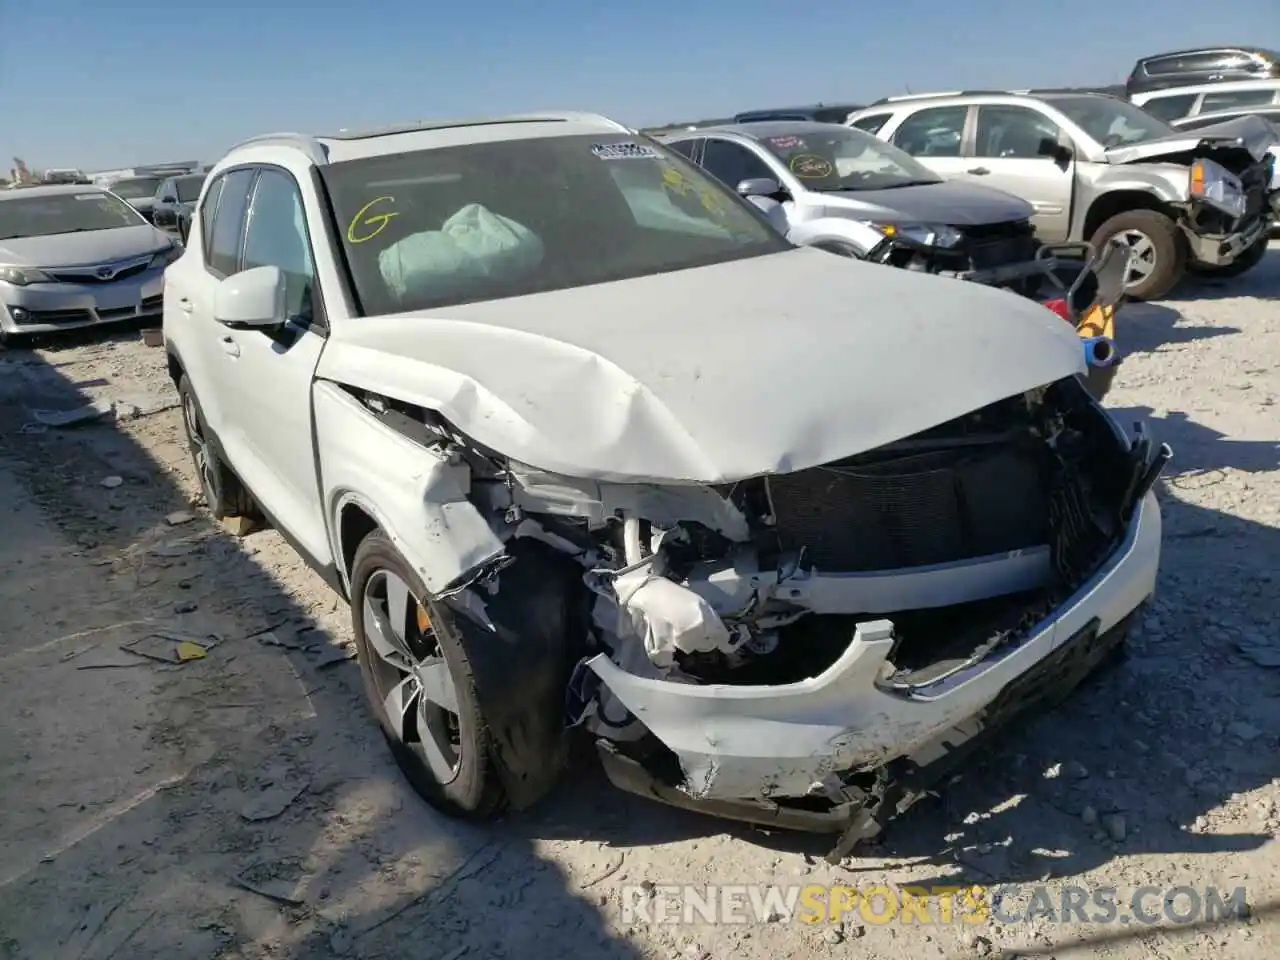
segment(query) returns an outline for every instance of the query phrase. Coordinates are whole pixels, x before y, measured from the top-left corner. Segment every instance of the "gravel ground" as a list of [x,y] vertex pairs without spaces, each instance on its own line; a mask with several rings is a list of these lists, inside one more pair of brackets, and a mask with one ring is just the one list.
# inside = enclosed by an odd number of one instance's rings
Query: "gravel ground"
[[[367,716],[350,650],[347,611],[271,530],[233,539],[201,512],[162,353],[131,334],[74,336],[34,351],[0,352],[0,498],[8,534],[0,540],[0,704],[6,723],[0,753],[0,958],[468,958],[589,955],[623,957],[965,957],[1260,958],[1280,955],[1276,900],[1280,885],[1280,588],[1280,243],[1247,278],[1185,289],[1175,301],[1125,307],[1118,330],[1129,355],[1109,402],[1126,423],[1143,418],[1176,452],[1161,489],[1167,527],[1160,591],[1121,666],[1099,675],[1061,708],[1020,729],[892,827],[880,844],[833,868],[821,860],[827,841],[760,831],[674,811],[613,791],[585,761],[539,807],[486,830],[440,819],[405,787]],[[1246,888],[1247,915],[1217,924],[1086,923],[1045,913],[1018,922],[880,923],[852,913],[841,923],[657,924],[626,917],[620,903],[628,884],[811,884],[1042,884],[1054,905],[1070,887],[1115,887],[1122,908],[1137,887]],[[113,416],[75,427],[41,426],[34,410],[70,408],[87,400],[115,404]],[[120,645],[172,652],[175,632],[206,655],[177,664],[141,658]]]

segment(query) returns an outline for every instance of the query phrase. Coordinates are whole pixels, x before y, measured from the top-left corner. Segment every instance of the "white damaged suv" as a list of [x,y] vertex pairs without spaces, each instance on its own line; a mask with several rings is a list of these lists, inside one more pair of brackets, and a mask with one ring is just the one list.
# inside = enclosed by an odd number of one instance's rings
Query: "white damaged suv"
[[611,780],[627,790],[741,820],[840,834],[838,857],[918,796],[933,778],[1022,709],[1065,693],[1122,642],[1128,620],[1155,589],[1162,525],[1153,486],[1170,453],[1139,432],[1132,441],[1080,385],[1086,361],[1074,331],[1041,306],[1011,293],[846,260],[788,244],[752,206],[673,151],[594,114],[549,114],[328,136],[271,135],[237,145],[209,173],[184,255],[166,271],[164,331],[196,467],[211,512],[269,520],[349,601],[367,696],[399,763],[428,801],[453,815],[482,818],[535,801],[557,782],[572,729],[593,737]]

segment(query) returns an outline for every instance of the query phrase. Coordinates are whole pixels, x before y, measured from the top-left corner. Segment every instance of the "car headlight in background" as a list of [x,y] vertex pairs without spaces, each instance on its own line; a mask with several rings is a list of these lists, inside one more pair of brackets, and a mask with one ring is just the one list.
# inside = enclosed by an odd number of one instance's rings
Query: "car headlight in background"
[[41,271],[30,267],[11,265],[0,265],[0,280],[15,285],[25,285],[35,283],[52,282],[51,278]]
[[902,239],[926,247],[952,248],[960,244],[963,238],[959,230],[948,225],[940,224],[898,224],[870,221],[862,221],[889,239]]
[[167,248],[156,253],[153,257],[149,266],[153,268],[159,267],[162,268],[176,261],[184,252],[182,247],[177,245],[172,245]]
[[1217,163],[1206,159],[1199,159],[1192,166],[1189,176],[1189,193],[1192,198],[1197,199],[1235,218],[1243,217],[1246,207],[1246,199],[1239,179]]

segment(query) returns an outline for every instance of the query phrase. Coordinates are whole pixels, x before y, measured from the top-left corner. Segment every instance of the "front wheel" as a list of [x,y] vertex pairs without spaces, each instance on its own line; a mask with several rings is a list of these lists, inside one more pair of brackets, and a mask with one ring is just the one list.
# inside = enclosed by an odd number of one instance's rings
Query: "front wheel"
[[375,530],[360,543],[354,558],[351,580],[351,608],[359,661],[367,697],[396,762],[416,791],[430,804],[449,816],[475,820],[491,819],[504,811],[508,801],[495,764],[491,733],[479,707],[472,668],[448,608],[431,600],[420,578],[383,532]]
[[1163,213],[1153,210],[1137,209],[1123,212],[1108,219],[1096,230],[1091,240],[1095,249],[1103,249],[1109,240],[1117,237],[1125,242],[1130,250],[1130,259],[1125,279],[1125,293],[1134,300],[1153,300],[1167,295],[1184,275],[1187,257],[1186,246],[1175,222]]
[[1266,255],[1270,239],[1264,235],[1252,246],[1243,251],[1233,262],[1223,265],[1214,265],[1196,264],[1191,267],[1192,271],[1201,277],[1229,279],[1240,276],[1260,264]]

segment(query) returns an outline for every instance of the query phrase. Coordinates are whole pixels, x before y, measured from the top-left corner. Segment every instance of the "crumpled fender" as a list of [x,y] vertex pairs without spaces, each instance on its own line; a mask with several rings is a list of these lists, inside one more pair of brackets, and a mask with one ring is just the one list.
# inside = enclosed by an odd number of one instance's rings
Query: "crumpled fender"
[[492,591],[489,584],[479,584],[442,601],[454,612],[462,646],[472,670],[479,707],[489,725],[495,760],[512,808],[526,808],[550,791],[567,763],[569,743],[564,720],[566,691],[574,666],[583,656],[589,621],[588,594],[583,585],[581,566],[574,560],[541,541],[523,538],[510,541],[508,554],[513,560],[498,573]]
[[799,246],[811,246],[826,242],[833,242],[849,247],[862,257],[885,241],[884,235],[870,226],[850,219],[834,217],[825,217],[809,221],[793,224],[787,234],[788,240]]

